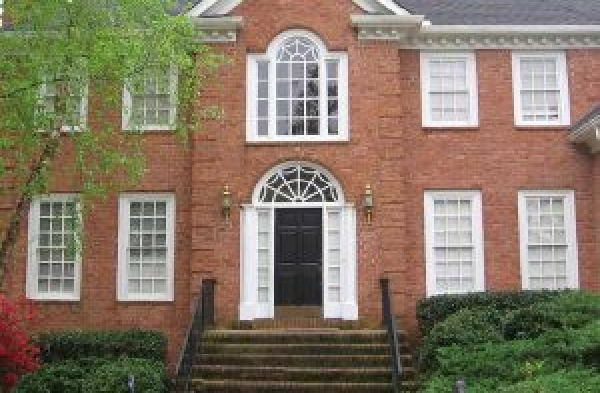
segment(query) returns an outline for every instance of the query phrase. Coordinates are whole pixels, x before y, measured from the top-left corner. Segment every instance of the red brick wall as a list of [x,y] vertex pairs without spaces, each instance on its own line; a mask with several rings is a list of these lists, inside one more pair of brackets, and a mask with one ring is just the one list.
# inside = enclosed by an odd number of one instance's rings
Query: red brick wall
[[[89,231],[83,268],[82,301],[68,304],[42,303],[45,327],[96,327],[141,326],[161,329],[169,335],[172,360],[189,319],[190,294],[196,295],[202,278],[217,278],[217,312],[220,323],[236,320],[239,302],[240,248],[239,209],[233,209],[230,223],[221,218],[222,189],[227,183],[233,192],[235,206],[249,202],[257,181],[266,171],[282,161],[302,159],[323,165],[340,181],[347,199],[358,206],[358,249],[359,316],[373,320],[380,319],[379,278],[384,275],[391,277],[395,303],[406,327],[415,331],[415,301],[424,296],[423,191],[431,189],[478,189],[482,191],[486,284],[489,289],[520,289],[517,193],[520,189],[568,188],[576,191],[578,245],[582,287],[600,291],[599,252],[597,242],[600,205],[593,195],[600,195],[599,164],[594,164],[591,156],[567,142],[567,128],[518,128],[514,126],[510,50],[476,51],[480,106],[480,127],[467,129],[424,129],[421,125],[419,51],[401,50],[392,42],[358,42],[348,15],[360,12],[349,0],[254,0],[245,2],[234,11],[245,19],[237,42],[220,46],[232,61],[202,93],[202,102],[220,105],[226,113],[221,120],[208,122],[194,137],[189,151],[181,150],[170,135],[149,135],[146,139],[150,160],[146,178],[135,191],[174,191],[177,199],[176,299],[174,303],[120,303],[116,301],[117,227],[117,197],[112,197],[86,217],[85,226]],[[245,143],[246,53],[263,52],[277,34],[290,28],[306,28],[318,34],[331,49],[349,52],[351,141],[340,143],[297,143],[254,145]],[[571,50],[568,55],[573,120],[577,120],[600,100],[600,50]],[[366,224],[360,207],[366,183],[372,184],[377,204],[372,227]],[[7,282],[13,293],[24,293],[24,241],[18,259]]]

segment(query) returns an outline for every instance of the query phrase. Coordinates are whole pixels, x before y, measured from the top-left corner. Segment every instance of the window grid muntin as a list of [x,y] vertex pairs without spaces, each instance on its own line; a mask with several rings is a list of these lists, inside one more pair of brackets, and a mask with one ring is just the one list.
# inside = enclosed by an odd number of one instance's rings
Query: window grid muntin
[[474,213],[473,198],[439,197],[433,198],[433,247],[436,293],[461,293],[475,290],[476,282],[476,254],[474,234]]
[[468,58],[438,58],[434,57],[429,60],[429,77],[430,90],[428,94],[430,95],[430,115],[433,122],[468,122],[471,113],[468,74]]
[[131,118],[133,125],[142,127],[149,126],[171,126],[174,108],[173,95],[174,76],[170,67],[162,70],[147,70],[143,72],[139,79],[134,80],[131,87]]
[[168,204],[166,200],[159,199],[153,200],[135,198],[128,200],[129,213],[128,220],[127,247],[126,255],[127,261],[127,292],[132,295],[168,295],[168,260],[169,256],[168,231]]
[[[557,57],[519,57],[520,77],[521,112],[522,120],[530,122],[555,122],[560,120],[560,104],[561,96],[559,66]],[[527,69],[528,64],[531,68]]]
[[300,164],[295,164],[280,168],[268,178],[259,191],[258,200],[262,203],[292,203],[296,204],[313,203],[327,203],[338,202],[340,197],[337,187],[327,174],[315,168]]
[[327,253],[327,282],[328,284],[326,296],[328,297],[328,301],[336,303],[341,301],[342,295],[341,291],[342,283],[342,259],[341,255],[342,249],[342,214],[341,210],[328,210],[326,214],[328,215],[327,224],[327,242],[326,247]]
[[257,282],[257,298],[259,303],[270,303],[271,283],[271,263],[273,250],[272,249],[272,225],[271,210],[261,209],[257,211],[258,217],[257,226],[258,240],[257,244],[258,252],[257,275],[258,275]]
[[257,135],[262,136],[268,136],[269,130],[269,105],[270,107],[269,98],[270,96],[269,91],[270,63],[268,60],[258,60],[256,66],[257,94],[256,119],[256,127]]
[[76,240],[76,202],[68,198],[62,199],[53,198],[37,200],[38,208],[38,214],[36,218],[38,227],[35,252],[37,279],[35,283],[37,294],[44,296],[59,296],[63,295],[74,296],[78,293],[78,275],[77,270],[78,254]]
[[284,42],[278,53],[275,72],[276,110],[276,135],[280,136],[321,135],[320,125],[321,77],[322,70],[319,52],[316,44],[307,38],[303,37],[291,37]]
[[327,129],[329,135],[338,135],[340,123],[339,114],[339,108],[340,104],[339,100],[340,78],[340,61],[337,59],[329,59],[325,61],[326,77],[326,81],[327,85],[326,89],[327,97]]
[[567,270],[569,245],[566,224],[566,214],[567,202],[566,197],[556,196],[527,196],[525,200],[527,233],[527,261],[529,275],[528,279],[530,289],[561,289],[569,287],[569,279]]
[[[66,96],[66,111],[68,118],[64,120],[63,130],[68,131],[76,131],[83,127],[85,122],[86,112],[87,89],[83,84],[82,80],[77,81],[75,78],[71,78],[67,83],[68,94]],[[48,78],[44,78],[45,82],[40,89],[40,104],[43,111],[47,114],[54,114],[56,110],[57,100],[57,82],[48,82]]]

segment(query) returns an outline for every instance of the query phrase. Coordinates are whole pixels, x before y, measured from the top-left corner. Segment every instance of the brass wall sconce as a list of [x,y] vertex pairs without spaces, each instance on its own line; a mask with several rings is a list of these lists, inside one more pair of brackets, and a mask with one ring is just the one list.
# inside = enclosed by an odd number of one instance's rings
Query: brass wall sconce
[[369,225],[372,223],[372,219],[374,207],[374,197],[372,188],[371,188],[370,184],[367,184],[364,195],[364,199],[363,204],[365,214],[367,222]]
[[226,221],[230,221],[232,202],[232,194],[230,190],[228,185],[225,185],[224,190],[223,188],[222,214]]

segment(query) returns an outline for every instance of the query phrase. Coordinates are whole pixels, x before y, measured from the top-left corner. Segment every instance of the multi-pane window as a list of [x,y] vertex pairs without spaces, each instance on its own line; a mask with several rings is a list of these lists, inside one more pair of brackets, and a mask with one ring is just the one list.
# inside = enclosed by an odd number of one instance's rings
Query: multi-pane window
[[519,195],[519,201],[522,285],[526,289],[553,289],[574,288],[578,287],[577,260],[577,254],[575,238],[574,192],[566,191],[521,191]]
[[475,57],[473,53],[439,53],[421,52],[421,59],[423,125],[432,127],[441,126],[477,126],[478,120],[477,83]]
[[173,66],[167,69],[153,68],[148,68],[138,77],[130,79],[125,87],[123,111],[123,128],[129,130],[171,130],[175,126],[177,100],[176,96],[177,82],[177,73]]
[[80,295],[80,245],[77,240],[77,236],[81,229],[76,196],[56,194],[35,198],[31,204],[29,226],[29,258],[27,280],[28,296],[33,299],[48,300],[78,300]]
[[425,223],[427,290],[428,295],[479,291],[484,289],[483,252],[483,240],[481,218],[481,197],[479,191],[432,191],[425,194]]
[[270,47],[266,55],[250,55],[248,61],[248,141],[342,140],[347,139],[347,58],[345,54],[328,52],[316,36],[305,32],[292,31],[282,34]]
[[39,91],[40,97],[40,105],[44,114],[49,115],[55,115],[59,105],[63,106],[64,116],[62,120],[63,124],[61,128],[64,131],[77,131],[85,128],[87,115],[87,83],[82,79],[75,79],[73,76],[70,80],[64,83],[65,92],[61,93],[59,87],[62,81],[48,81],[41,86]]
[[515,120],[517,125],[568,125],[570,121],[568,91],[568,81],[566,69],[566,60],[564,52],[549,53],[543,52],[531,53],[513,52],[513,81],[515,108]]
[[120,300],[160,300],[167,301],[173,299],[174,239],[174,197],[170,195],[142,194],[128,194],[121,197],[120,202],[119,266],[119,290]]

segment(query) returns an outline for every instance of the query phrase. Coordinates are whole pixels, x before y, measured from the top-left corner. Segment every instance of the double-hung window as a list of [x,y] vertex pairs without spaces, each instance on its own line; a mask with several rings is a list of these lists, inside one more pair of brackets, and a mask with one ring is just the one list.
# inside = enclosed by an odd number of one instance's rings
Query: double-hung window
[[421,52],[422,105],[422,121],[424,127],[472,127],[478,125],[478,98],[475,54],[471,52],[467,53],[451,52]]
[[482,230],[481,195],[479,191],[429,191],[425,193],[425,227],[427,296],[442,294],[463,293],[484,290],[483,232]]
[[265,54],[254,54],[248,56],[247,140],[251,142],[292,141],[331,141],[348,139],[348,90],[347,53],[329,52],[323,43],[312,33],[294,30],[285,32],[275,39]]
[[151,131],[173,130],[175,128],[177,111],[177,82],[178,74],[175,67],[160,68],[156,67],[149,67],[141,73],[139,77],[134,77],[127,81],[124,89],[123,118],[123,129],[128,130]]
[[173,194],[125,194],[120,197],[119,217],[118,299],[126,301],[172,301],[174,293],[174,240],[175,200]]
[[568,84],[568,76],[566,66],[566,57],[564,52],[513,52],[513,84],[515,111],[515,123],[519,126],[564,126],[570,124]]
[[[58,106],[63,106],[64,116],[62,121],[61,131],[80,131],[86,127],[87,117],[88,91],[87,81],[82,77],[71,76],[65,81],[55,81],[48,77],[45,78],[45,82],[41,85],[39,90],[40,104],[43,116],[46,120],[50,120],[57,114]],[[64,83],[65,92],[61,92],[59,86]],[[42,129],[47,129],[52,125],[45,125]]]
[[522,285],[524,289],[551,289],[578,288],[577,247],[576,243],[574,193],[570,191],[558,191],[519,191],[519,222],[520,236]]
[[81,221],[78,209],[77,195],[68,194],[53,194],[34,198],[31,204],[29,220],[29,241],[27,277],[27,293],[29,298],[40,300],[80,300],[81,262],[79,250],[80,245],[76,238],[81,229]]

